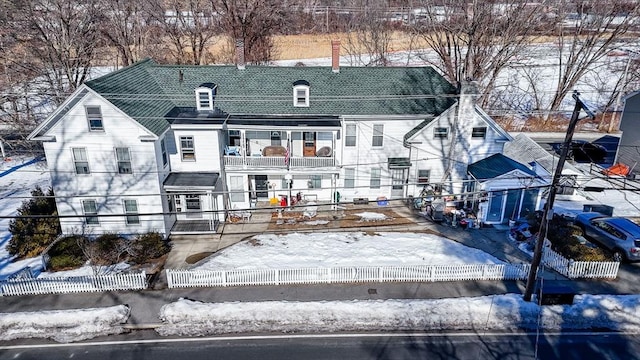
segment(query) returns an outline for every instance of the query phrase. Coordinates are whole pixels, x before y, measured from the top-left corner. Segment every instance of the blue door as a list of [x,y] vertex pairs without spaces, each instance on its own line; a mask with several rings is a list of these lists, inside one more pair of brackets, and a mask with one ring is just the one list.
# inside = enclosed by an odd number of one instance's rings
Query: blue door
[[503,199],[503,191],[498,191],[496,192],[490,192],[490,199],[488,209],[488,213],[486,218],[486,222],[498,223],[502,221]]

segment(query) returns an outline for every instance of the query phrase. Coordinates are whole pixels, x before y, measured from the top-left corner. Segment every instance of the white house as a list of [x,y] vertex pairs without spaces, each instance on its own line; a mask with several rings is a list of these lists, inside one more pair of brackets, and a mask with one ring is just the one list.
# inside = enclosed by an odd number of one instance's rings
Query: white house
[[64,233],[82,232],[95,234],[111,231],[134,233],[153,230],[166,234],[215,232],[228,210],[251,208],[257,202],[297,193],[321,201],[334,201],[338,192],[344,202],[359,198],[375,199],[382,196],[391,199],[417,195],[426,183],[444,182],[454,191],[461,191],[467,164],[500,152],[511,137],[474,103],[475,91],[468,83],[459,88],[449,83],[431,67],[339,67],[339,42],[334,42],[332,67],[282,67],[246,66],[240,55],[236,66],[159,65],[147,60],[88,82],[80,87],[44,122],[30,135],[30,139],[43,142]]

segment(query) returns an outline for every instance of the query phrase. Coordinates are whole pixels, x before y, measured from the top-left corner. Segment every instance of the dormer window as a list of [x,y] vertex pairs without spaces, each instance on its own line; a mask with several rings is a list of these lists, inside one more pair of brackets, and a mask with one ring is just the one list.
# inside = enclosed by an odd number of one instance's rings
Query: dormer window
[[299,80],[293,83],[293,105],[296,107],[309,107],[309,91],[310,87],[308,82],[304,80]]
[[214,103],[214,99],[216,91],[217,86],[212,83],[203,83],[195,90],[196,98],[196,106],[198,111],[213,110]]

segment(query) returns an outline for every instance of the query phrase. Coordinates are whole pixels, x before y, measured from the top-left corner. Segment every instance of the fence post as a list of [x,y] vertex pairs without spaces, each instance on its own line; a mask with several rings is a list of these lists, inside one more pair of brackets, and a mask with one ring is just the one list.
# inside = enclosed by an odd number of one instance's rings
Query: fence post
[[378,266],[379,276],[379,282],[383,282],[383,268],[381,265],[379,268]]
[[275,285],[280,285],[279,281],[279,277],[280,271],[279,269],[274,269],[275,275],[274,273],[275,277]]

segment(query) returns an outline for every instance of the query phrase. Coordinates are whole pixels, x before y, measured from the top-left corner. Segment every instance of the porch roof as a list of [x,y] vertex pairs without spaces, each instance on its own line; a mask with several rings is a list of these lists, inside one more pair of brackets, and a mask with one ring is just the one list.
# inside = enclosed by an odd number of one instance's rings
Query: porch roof
[[216,187],[219,177],[219,173],[215,172],[172,172],[165,180],[163,185],[165,190],[169,191],[200,190],[217,190]]
[[468,172],[478,180],[483,180],[492,179],[501,175],[503,175],[512,171],[517,170],[521,171],[533,177],[536,177],[536,173],[523,164],[520,163],[500,153],[498,153],[469,165],[468,166]]

